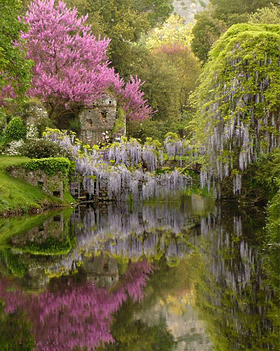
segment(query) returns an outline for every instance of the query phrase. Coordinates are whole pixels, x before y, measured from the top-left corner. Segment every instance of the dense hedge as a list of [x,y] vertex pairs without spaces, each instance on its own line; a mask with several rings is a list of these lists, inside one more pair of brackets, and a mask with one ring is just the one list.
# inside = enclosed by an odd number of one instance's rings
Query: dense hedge
[[35,158],[38,159],[43,158],[56,157],[67,156],[66,151],[63,147],[48,140],[40,139],[36,140],[27,140],[23,146],[21,148],[21,155],[31,158]]
[[60,157],[62,158],[48,158],[34,159],[20,164],[16,167],[22,167],[29,171],[32,171],[43,170],[47,175],[52,176],[58,173],[58,172],[62,172],[64,175],[68,175],[70,169],[71,163],[68,159],[64,158]]

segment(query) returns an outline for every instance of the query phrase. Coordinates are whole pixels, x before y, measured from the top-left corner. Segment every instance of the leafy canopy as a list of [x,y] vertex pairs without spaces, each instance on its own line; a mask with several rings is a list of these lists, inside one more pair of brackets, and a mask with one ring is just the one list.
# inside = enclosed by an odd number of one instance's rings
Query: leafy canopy
[[196,20],[196,23],[193,29],[194,40],[193,38],[192,48],[197,57],[204,63],[207,61],[209,51],[213,43],[233,24],[248,22],[251,14],[265,7],[271,7],[273,4],[278,5],[278,0],[238,0],[229,2],[228,0],[210,0],[210,1],[206,9],[195,16]]
[[89,0],[66,0],[67,5],[71,7],[76,6],[80,15],[88,14],[88,23],[91,24],[95,35],[100,34],[104,37],[110,38],[109,57],[112,64],[120,75],[126,79],[130,77],[130,64],[133,57],[133,44],[139,40],[142,34],[148,33],[150,29],[164,22],[172,12],[173,8],[170,0],[97,0],[93,1]]
[[31,77],[30,72],[31,62],[24,59],[24,51],[20,49],[17,45],[15,45],[19,38],[20,31],[24,30],[25,26],[17,20],[20,14],[21,8],[21,0],[2,0],[0,3],[0,21],[1,25],[0,36],[0,88],[1,92],[0,97],[0,106],[6,106],[8,101],[12,99],[22,100],[28,88]]

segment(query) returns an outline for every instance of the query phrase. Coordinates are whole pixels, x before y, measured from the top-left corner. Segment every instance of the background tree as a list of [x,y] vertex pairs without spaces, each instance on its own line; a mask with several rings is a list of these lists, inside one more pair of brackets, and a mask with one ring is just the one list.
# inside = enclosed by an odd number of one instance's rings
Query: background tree
[[0,21],[1,25],[0,32],[0,91],[1,89],[0,98],[0,108],[7,105],[8,101],[12,100],[23,101],[28,90],[31,77],[30,72],[31,62],[26,60],[24,51],[15,44],[19,39],[20,32],[26,28],[23,24],[18,21],[18,16],[20,15],[21,7],[21,0],[1,0],[0,5]]
[[150,136],[163,140],[166,133],[170,131],[176,132],[184,136],[184,126],[186,117],[189,113],[189,94],[195,87],[196,81],[200,72],[200,66],[198,61],[192,52],[189,46],[191,39],[190,25],[184,23],[183,19],[176,15],[172,15],[163,26],[154,30],[147,36],[141,40],[141,48],[146,51],[145,56],[133,67],[136,71],[140,78],[146,82],[143,89],[150,104],[156,112],[153,115],[151,119],[144,122],[139,126],[129,125],[129,130],[135,137],[139,137],[143,139]]
[[194,40],[193,38],[192,48],[196,56],[204,63],[205,63],[208,57],[208,53],[213,43],[233,24],[248,22],[250,14],[262,8],[278,4],[278,0],[239,0],[231,2],[227,0],[210,0],[210,1],[205,11],[198,13],[195,17],[196,23],[193,29]]
[[209,6],[206,10],[199,13],[195,16],[196,22],[193,28],[192,32],[193,36],[193,40],[191,44],[191,47],[195,55],[200,59],[202,63],[206,62],[208,58],[208,54],[214,42],[220,37],[222,33],[226,31],[227,27],[226,23],[222,20],[215,18],[215,12],[213,6],[209,5]]
[[80,15],[88,14],[88,21],[92,26],[95,36],[100,34],[104,37],[111,38],[108,54],[112,65],[123,78],[129,79],[130,75],[130,65],[134,57],[133,52],[134,52],[133,43],[137,42],[143,33],[147,33],[153,27],[165,21],[173,10],[170,0],[145,0],[141,1],[127,0],[98,0],[94,1],[86,0],[66,0],[67,5],[71,7],[77,7]]
[[265,7],[258,10],[249,16],[249,23],[262,24],[266,23],[269,24],[280,24],[280,8],[274,5],[273,5],[269,7]]
[[[211,3],[216,6],[215,17],[223,20],[229,25],[235,24],[243,21],[245,17],[259,9],[265,7],[269,6],[272,4],[278,4],[278,0],[238,0],[230,2],[226,0],[211,0]],[[242,18],[237,18],[240,16]]]
[[192,30],[193,24],[186,24],[184,18],[183,18],[176,14],[172,14],[164,23],[164,24],[153,29],[145,36],[141,39],[149,49],[159,48],[164,45],[170,46],[171,45],[175,45],[190,46],[192,39],[193,35],[192,34]]
[[56,7],[54,0],[48,1],[35,0],[29,7],[24,20],[29,26],[28,33],[23,33],[22,38],[26,40],[27,50],[27,57],[35,61],[31,91],[31,95],[40,98],[47,104],[50,116],[60,116],[67,108],[75,110],[83,105],[91,104],[110,89],[119,96],[129,117],[139,119],[145,119],[150,113],[150,109],[145,103],[143,95],[140,91],[141,81],[136,78],[125,84],[109,65],[106,51],[110,40],[97,38],[91,33],[90,27],[85,25],[86,17],[78,18],[76,10],[69,10],[64,2],[60,1]]

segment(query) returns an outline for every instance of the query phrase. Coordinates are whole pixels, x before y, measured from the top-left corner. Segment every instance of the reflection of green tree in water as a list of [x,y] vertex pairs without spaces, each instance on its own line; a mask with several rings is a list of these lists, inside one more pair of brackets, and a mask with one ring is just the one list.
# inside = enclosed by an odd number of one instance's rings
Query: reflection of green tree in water
[[120,311],[117,312],[115,316],[115,321],[111,328],[112,335],[115,341],[116,342],[106,347],[106,351],[154,351],[158,350],[163,351],[171,351],[176,343],[173,336],[167,329],[165,321],[162,321],[160,324],[149,326],[142,321],[134,319],[134,312],[140,307],[132,303],[134,302],[130,299],[125,304]]
[[[116,342],[106,347],[106,351],[154,351],[158,350],[163,351],[169,351],[173,350],[177,343],[174,337],[167,328],[167,324],[165,319],[161,318],[151,325],[148,325],[146,321],[139,317],[138,313],[150,314],[154,306],[160,301],[166,301],[170,295],[176,297],[183,295],[192,289],[192,282],[194,271],[192,267],[198,258],[195,252],[178,261],[176,266],[170,266],[170,263],[164,255],[157,261],[153,261],[154,272],[147,284],[145,291],[145,297],[141,304],[134,304],[129,299],[116,314],[111,329],[112,335]],[[105,349],[100,348],[100,351]]]
[[10,250],[6,250],[2,249],[1,251],[0,249],[0,262],[4,263],[3,267],[0,268],[1,272],[3,271],[7,274],[8,274],[12,273],[14,276],[19,277],[23,277],[25,273],[26,269],[26,265],[21,260],[19,255],[12,254]]
[[31,323],[27,318],[25,312],[17,311],[12,314],[8,314],[4,313],[4,307],[0,301],[0,331],[1,329],[0,337],[0,341],[1,351],[9,351],[11,350],[16,351],[20,350],[29,351],[33,350],[35,348],[36,344],[34,337],[31,333]]
[[[197,295],[196,305],[201,315],[206,322],[208,331],[214,344],[214,350],[226,351],[231,350],[279,350],[279,328],[273,321],[272,315],[275,311],[277,303],[274,292],[268,286],[262,266],[262,258],[258,253],[256,240],[258,233],[254,232],[255,244],[253,246],[252,233],[242,230],[241,223],[241,217],[237,216],[233,218],[231,228],[228,220],[226,228],[219,223],[219,219],[210,219],[202,223],[202,237],[199,243],[202,249],[201,262],[197,267],[196,291]],[[220,217],[227,216],[223,210]]]

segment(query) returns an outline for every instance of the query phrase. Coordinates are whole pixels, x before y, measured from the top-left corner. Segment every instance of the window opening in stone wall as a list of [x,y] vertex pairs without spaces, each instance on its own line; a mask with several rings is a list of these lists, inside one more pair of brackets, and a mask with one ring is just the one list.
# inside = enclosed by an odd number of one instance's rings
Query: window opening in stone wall
[[106,120],[107,115],[107,111],[106,110],[102,110],[101,113],[101,118],[104,120]]
[[88,126],[92,126],[93,124],[93,123],[92,119],[87,119],[86,121],[88,125]]

